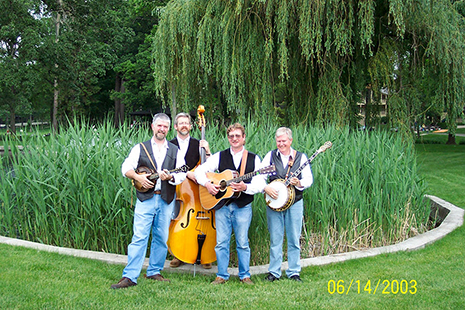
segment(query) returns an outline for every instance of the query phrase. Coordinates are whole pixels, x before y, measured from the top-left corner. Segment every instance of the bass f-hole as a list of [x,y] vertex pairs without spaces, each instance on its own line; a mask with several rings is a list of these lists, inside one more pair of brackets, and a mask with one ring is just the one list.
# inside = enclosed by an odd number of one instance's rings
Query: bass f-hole
[[189,209],[187,214],[186,221],[187,219],[186,223],[182,223],[180,224],[182,228],[187,228],[189,226],[191,214],[195,212],[193,208]]

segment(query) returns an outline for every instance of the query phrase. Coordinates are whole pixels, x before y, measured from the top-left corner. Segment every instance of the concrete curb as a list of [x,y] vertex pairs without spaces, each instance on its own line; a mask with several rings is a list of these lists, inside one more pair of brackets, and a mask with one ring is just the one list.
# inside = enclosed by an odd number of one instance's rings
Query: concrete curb
[[[385,253],[392,253],[400,251],[410,251],[420,249],[442,238],[463,224],[465,210],[461,209],[446,201],[434,196],[426,195],[426,197],[432,201],[433,206],[437,207],[439,211],[445,213],[445,217],[440,226],[425,233],[408,239],[397,244],[364,250],[343,253],[311,258],[301,259],[301,267],[324,265],[348,260],[374,256]],[[43,251],[54,252],[61,254],[98,260],[108,263],[126,265],[128,256],[116,254],[57,247],[18,239],[0,236],[0,243],[17,246],[21,246]],[[185,264],[177,268],[173,268],[169,267],[169,261],[165,261],[164,270],[168,272],[181,272],[194,273],[209,274],[214,275],[217,271],[216,266],[208,270],[195,265]],[[251,266],[250,271],[251,275],[264,274],[268,272],[268,264],[259,266]],[[234,276],[238,276],[238,268],[229,268],[228,272]],[[282,262],[282,269],[285,270],[288,268],[287,262]],[[148,257],[144,263],[144,268],[148,268]]]

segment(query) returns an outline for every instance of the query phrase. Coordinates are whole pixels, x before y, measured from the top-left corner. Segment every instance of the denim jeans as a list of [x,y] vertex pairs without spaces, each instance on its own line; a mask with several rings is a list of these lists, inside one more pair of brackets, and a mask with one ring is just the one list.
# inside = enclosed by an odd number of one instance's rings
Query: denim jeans
[[283,256],[283,252],[284,228],[286,232],[287,242],[288,270],[286,270],[286,275],[290,277],[294,275],[299,275],[301,270],[300,259],[300,240],[303,216],[303,200],[301,199],[286,210],[281,212],[274,211],[267,207],[267,216],[268,228],[270,235],[270,263],[268,271],[276,277],[281,277],[281,267]]
[[248,236],[248,232],[252,217],[251,203],[241,208],[239,208],[234,202],[224,206],[220,209],[215,211],[215,218],[217,238],[217,242],[215,249],[217,260],[218,271],[217,276],[222,278],[228,280],[230,276],[227,269],[228,269],[230,254],[230,241],[233,229],[235,234],[236,244],[236,248],[239,264],[239,277],[241,280],[247,277],[250,277],[250,250]]
[[142,269],[146,254],[148,241],[150,236],[150,232],[152,232],[152,237],[149,260],[149,265],[147,269],[147,276],[157,275],[163,269],[167,253],[167,244],[169,228],[175,200],[168,204],[162,199],[160,195],[154,195],[154,197],[143,202],[137,200],[134,213],[133,235],[132,240],[128,247],[128,263],[123,272],[123,277],[127,277],[136,283]]

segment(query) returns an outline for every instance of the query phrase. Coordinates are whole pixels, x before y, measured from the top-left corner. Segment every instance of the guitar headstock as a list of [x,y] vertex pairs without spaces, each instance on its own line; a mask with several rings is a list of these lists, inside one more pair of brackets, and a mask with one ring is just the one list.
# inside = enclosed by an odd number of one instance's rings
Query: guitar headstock
[[276,170],[275,166],[273,163],[272,165],[265,167],[261,169],[260,170],[260,174],[271,174],[275,172]]
[[318,150],[319,153],[325,152],[328,149],[332,147],[332,143],[329,141],[326,142],[321,146],[320,147]]

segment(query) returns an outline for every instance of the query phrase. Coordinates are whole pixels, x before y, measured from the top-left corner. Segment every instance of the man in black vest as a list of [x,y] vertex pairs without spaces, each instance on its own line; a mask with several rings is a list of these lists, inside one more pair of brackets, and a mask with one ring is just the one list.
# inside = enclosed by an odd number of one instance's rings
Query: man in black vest
[[[230,184],[233,191],[242,193],[236,199],[232,199],[219,209],[215,211],[215,220],[217,236],[217,243],[215,247],[218,269],[217,277],[211,284],[224,284],[229,278],[228,268],[230,255],[230,239],[233,230],[235,235],[239,267],[239,277],[242,283],[249,284],[253,284],[250,278],[250,250],[248,238],[248,231],[252,217],[252,203],[254,194],[262,191],[265,185],[264,178],[254,177],[252,179]],[[217,194],[220,186],[213,183],[207,177],[206,172],[222,172],[228,169],[233,170],[240,171],[241,166],[245,165],[245,174],[256,170],[260,164],[260,158],[256,155],[250,152],[246,151],[244,146],[246,137],[244,127],[237,123],[228,127],[227,132],[228,140],[230,144],[230,148],[214,154],[203,164],[198,167],[195,171],[195,176],[199,184],[205,186],[208,191],[212,196]]]
[[[124,176],[138,182],[141,186],[141,191],[137,191],[137,200],[134,212],[133,235],[132,241],[128,248],[128,263],[123,272],[123,278],[117,283],[110,287],[114,289],[124,288],[137,285],[137,280],[140,274],[145,258],[149,236],[152,231],[152,238],[150,250],[149,263],[147,270],[146,278],[158,281],[169,281],[160,274],[166,260],[168,234],[170,222],[174,206],[175,186],[183,181],[186,176],[185,172],[172,173],[168,171],[183,166],[185,162],[183,156],[178,153],[178,148],[166,140],[166,135],[170,127],[170,119],[165,113],[159,113],[154,116],[151,126],[154,136],[149,140],[134,146],[122,165],[122,172]],[[160,177],[154,182],[150,181],[145,174],[138,174],[135,170],[143,165],[158,172]]]
[[[300,263],[300,240],[303,217],[303,205],[302,194],[304,189],[310,187],[313,182],[313,176],[309,165],[307,165],[298,176],[290,178],[290,184],[295,187],[295,201],[287,210],[280,212],[267,207],[267,216],[268,228],[270,235],[270,256],[269,273],[265,279],[272,282],[281,278],[282,251],[285,228],[286,232],[287,244],[288,268],[285,273],[290,279],[301,282],[300,275],[301,268]],[[261,165],[267,165],[274,164],[276,168],[276,173],[268,178],[270,182],[276,179],[286,179],[291,173],[295,171],[307,161],[306,155],[291,148],[292,140],[292,132],[290,128],[282,127],[276,131],[275,137],[277,149],[271,151],[266,154]],[[265,193],[275,200],[278,196],[278,192],[268,185],[264,189]]]
[[[192,169],[197,166],[200,160],[200,148],[204,148],[206,153],[207,159],[211,154],[208,142],[204,140],[198,140],[190,136],[190,132],[192,128],[191,119],[189,114],[182,112],[176,115],[174,123],[174,127],[178,135],[170,141],[180,149],[177,151],[183,154],[186,164],[191,170],[187,172],[187,178],[195,182],[196,182],[195,175]],[[175,257],[170,261],[170,267],[175,268],[179,267],[183,262]],[[207,264],[203,264],[202,267],[206,269],[211,269],[212,265],[211,263]]]

